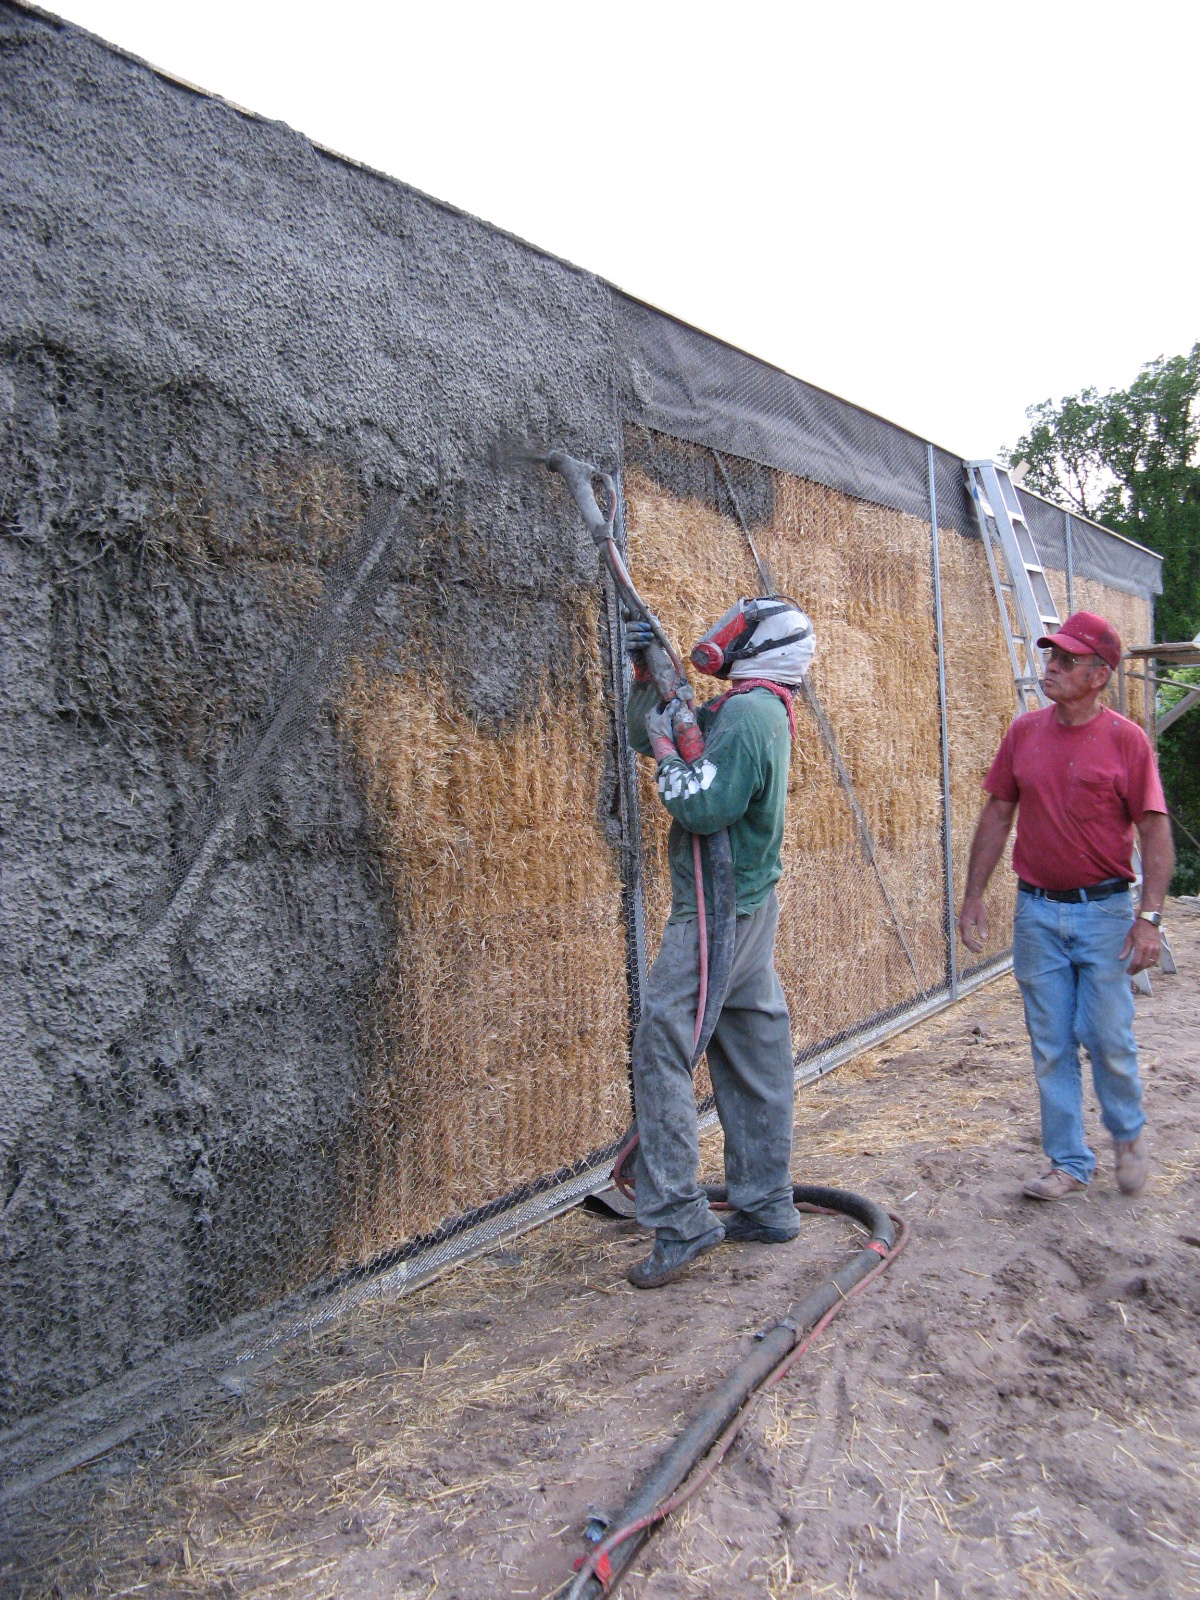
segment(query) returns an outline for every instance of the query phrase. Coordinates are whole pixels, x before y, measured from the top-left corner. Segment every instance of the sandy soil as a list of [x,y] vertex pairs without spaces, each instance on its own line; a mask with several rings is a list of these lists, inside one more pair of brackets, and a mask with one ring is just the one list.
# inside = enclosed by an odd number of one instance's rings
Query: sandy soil
[[[1048,1207],[1021,1200],[1020,1179],[1040,1164],[1036,1104],[1016,989],[1007,978],[801,1094],[797,1110],[797,1177],[855,1187],[896,1207],[912,1225],[911,1244],[894,1269],[857,1299],[753,1419],[718,1475],[650,1544],[620,1591],[631,1600],[718,1597],[1200,1596],[1200,1023],[1197,1019],[1200,917],[1178,908],[1171,924],[1180,973],[1139,1003],[1139,1031],[1156,1162],[1149,1186],[1134,1202],[1119,1195],[1088,1091],[1100,1171],[1087,1195]],[[837,1219],[809,1218],[798,1242],[782,1249],[722,1246],[681,1282],[651,1295],[631,1290],[622,1274],[647,1244],[635,1227],[578,1210],[405,1301],[370,1308],[272,1366],[239,1407],[229,1405],[44,1491],[8,1529],[0,1569],[5,1593],[45,1595],[379,1596],[403,1600],[548,1595],[569,1573],[590,1509],[613,1510],[713,1382],[746,1349],[749,1336],[843,1260],[855,1233]],[[706,1167],[719,1174],[719,1138],[705,1144]]]

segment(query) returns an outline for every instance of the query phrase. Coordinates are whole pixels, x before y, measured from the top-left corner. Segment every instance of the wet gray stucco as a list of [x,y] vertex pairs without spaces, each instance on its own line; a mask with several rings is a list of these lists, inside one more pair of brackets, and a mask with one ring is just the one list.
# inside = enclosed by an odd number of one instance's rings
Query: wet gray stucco
[[[0,741],[0,1085],[0,1423],[32,1413],[275,1294],[321,1265],[337,1196],[337,1149],[363,1068],[370,991],[394,935],[394,913],[328,688],[330,661],[289,711],[288,688],[363,554],[364,518],[386,489],[396,520],[383,567],[347,621],[343,653],[368,635],[397,661],[438,666],[482,723],[521,714],[543,664],[555,682],[582,589],[595,588],[595,555],[557,482],[504,466],[504,439],[554,440],[613,465],[617,455],[611,292],[598,281],[394,182],[321,152],[301,136],[177,85],[68,25],[0,4]],[[287,714],[202,890],[165,936],[163,919],[283,705]]]

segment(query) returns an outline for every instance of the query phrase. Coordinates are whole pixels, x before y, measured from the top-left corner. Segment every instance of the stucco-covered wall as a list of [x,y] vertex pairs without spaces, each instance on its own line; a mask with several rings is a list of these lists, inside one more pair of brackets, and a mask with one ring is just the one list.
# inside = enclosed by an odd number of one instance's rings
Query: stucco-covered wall
[[277,708],[320,618],[359,568],[363,512],[381,485],[395,492],[399,522],[385,568],[342,651],[371,651],[372,670],[435,671],[458,711],[486,733],[522,717],[579,671],[579,619],[600,616],[594,553],[558,484],[499,461],[498,444],[511,435],[560,440],[612,463],[616,450],[610,291],[593,279],[389,180],[322,153],[301,136],[178,86],[68,25],[0,5],[0,609],[1,1027],[5,1074],[0,1126],[0,1419],[36,1410],[290,1285],[326,1261],[340,1183],[339,1152],[371,1052],[372,994],[402,919],[333,698],[301,707],[267,748],[231,845],[170,940],[154,934]]

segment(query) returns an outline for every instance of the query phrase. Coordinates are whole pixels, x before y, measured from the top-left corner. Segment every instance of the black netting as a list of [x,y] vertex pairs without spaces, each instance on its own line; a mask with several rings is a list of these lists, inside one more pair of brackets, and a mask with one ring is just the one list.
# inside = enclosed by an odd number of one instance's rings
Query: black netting
[[628,413],[633,422],[845,491],[886,506],[919,514],[928,508],[926,443],[901,429],[645,305],[617,293],[614,300],[628,383]]
[[1071,514],[1071,526],[1075,573],[1118,591],[1143,597],[1153,597],[1162,593],[1162,557],[1091,522]]
[[1067,538],[1067,514],[1060,508],[1028,492],[1018,489],[1018,498],[1044,566],[1058,569],[1064,572],[1068,570]]

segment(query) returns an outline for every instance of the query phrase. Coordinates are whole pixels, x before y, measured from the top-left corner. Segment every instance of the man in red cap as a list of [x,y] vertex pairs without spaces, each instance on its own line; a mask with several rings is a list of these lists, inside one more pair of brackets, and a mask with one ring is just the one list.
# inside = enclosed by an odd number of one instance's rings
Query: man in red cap
[[[1137,1194],[1146,1181],[1148,1166],[1129,977],[1159,960],[1161,911],[1174,864],[1171,832],[1153,750],[1142,728],[1098,702],[1122,656],[1117,630],[1099,615],[1077,611],[1053,634],[1036,641],[1047,653],[1043,688],[1052,705],[1017,717],[1008,729],[982,786],[989,795],[974,836],[958,927],[967,948],[978,954],[988,934],[983,893],[1017,815],[1013,865],[1019,884],[1013,936],[1014,972],[1022,993],[1040,1099],[1043,1148],[1051,1166],[1023,1186],[1030,1199],[1055,1200],[1085,1189],[1096,1166],[1084,1136],[1080,1043],[1088,1050],[1103,1122],[1114,1141],[1118,1184],[1125,1194]],[[1130,891],[1135,826],[1141,845],[1143,883],[1139,914],[1133,913]]]

